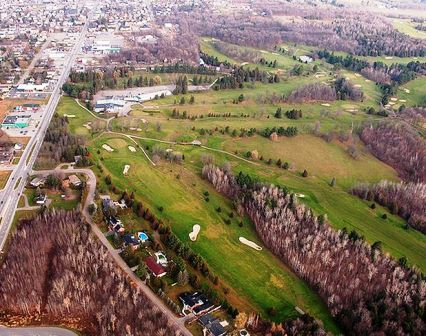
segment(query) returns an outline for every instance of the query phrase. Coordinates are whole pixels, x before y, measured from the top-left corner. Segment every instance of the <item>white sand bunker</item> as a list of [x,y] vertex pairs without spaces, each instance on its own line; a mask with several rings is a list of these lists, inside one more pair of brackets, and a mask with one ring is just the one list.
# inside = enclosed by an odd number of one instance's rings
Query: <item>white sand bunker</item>
[[83,125],[86,129],[91,130],[92,129],[90,121],[89,123],[87,123]]
[[64,114],[65,117],[70,118],[74,118],[77,117],[73,114]]
[[123,175],[127,175],[128,172],[130,168],[130,165],[125,165],[123,171]]
[[386,56],[385,59],[387,60],[391,60],[394,58],[391,56]]
[[132,152],[136,152],[136,148],[132,146],[128,146],[128,149]]
[[367,79],[365,79],[365,82],[371,82],[371,80]]
[[359,88],[363,87],[359,84],[355,84],[354,87]]
[[409,89],[405,89],[403,90],[407,93],[410,93],[410,90]]
[[243,66],[249,64],[248,62],[243,62],[239,65]]
[[394,97],[390,98],[391,101],[397,101],[398,99]]
[[261,247],[255,243],[243,237],[239,237],[239,241],[244,244],[256,250],[261,251],[262,249],[262,247]]
[[405,103],[407,101],[405,99],[401,99],[398,101]]
[[295,193],[296,197],[301,198],[305,198],[305,195],[301,193],[296,193],[296,195]]
[[104,144],[103,143],[102,148],[109,152],[113,152],[115,150],[109,146],[110,145]]
[[200,225],[196,224],[193,227],[193,228],[192,232],[189,233],[189,237],[191,241],[196,241],[196,240],[201,228]]
[[323,103],[320,105],[328,107],[331,105],[327,103]]

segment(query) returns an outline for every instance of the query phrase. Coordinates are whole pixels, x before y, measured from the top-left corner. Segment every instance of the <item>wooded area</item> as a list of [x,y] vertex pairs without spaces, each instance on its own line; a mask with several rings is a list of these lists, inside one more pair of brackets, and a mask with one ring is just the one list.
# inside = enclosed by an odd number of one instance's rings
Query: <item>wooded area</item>
[[14,235],[6,258],[0,273],[0,324],[7,324],[9,320],[25,315],[25,322],[33,324],[52,324],[70,326],[76,326],[87,335],[156,335],[161,336],[180,335],[163,314],[145,295],[132,285],[126,276],[117,266],[107,250],[91,232],[90,226],[85,223],[80,212],[62,212],[46,213],[31,220],[23,220]]
[[398,334],[423,335],[426,331],[426,324],[424,320],[424,312],[426,296],[426,283],[418,272],[405,266],[403,261],[398,262],[381,253],[379,245],[369,246],[355,230],[349,233],[345,230],[334,231],[328,224],[325,216],[314,217],[312,210],[297,202],[297,197],[283,188],[258,183],[249,176],[242,173],[235,177],[227,171],[211,165],[206,165],[203,169],[203,177],[210,181],[218,191],[233,199],[239,211],[245,211],[254,222],[257,233],[265,245],[317,291],[323,299],[347,335],[388,334]]

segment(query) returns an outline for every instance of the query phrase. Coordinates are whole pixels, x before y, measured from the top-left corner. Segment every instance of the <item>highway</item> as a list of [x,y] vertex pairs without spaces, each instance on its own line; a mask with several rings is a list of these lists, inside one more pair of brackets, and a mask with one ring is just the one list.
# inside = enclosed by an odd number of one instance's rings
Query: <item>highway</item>
[[[39,152],[48,127],[59,101],[61,94],[61,87],[66,82],[73,64],[77,55],[80,51],[86,35],[89,23],[89,20],[87,19],[73,47],[69,52],[60,76],[56,85],[45,108],[44,116],[35,133],[28,143],[19,162],[13,171],[4,189],[0,193],[0,253],[3,253],[3,249],[9,233],[20,196],[22,193],[26,184],[28,176],[30,175]],[[89,18],[96,9],[96,6],[88,16]]]

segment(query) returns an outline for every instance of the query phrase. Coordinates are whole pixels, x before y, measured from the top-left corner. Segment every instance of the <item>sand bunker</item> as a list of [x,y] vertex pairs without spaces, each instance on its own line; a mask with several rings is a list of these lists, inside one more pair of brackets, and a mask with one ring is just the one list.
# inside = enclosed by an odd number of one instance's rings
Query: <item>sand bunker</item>
[[360,77],[361,75],[357,73],[355,73],[356,78],[357,77]]
[[128,146],[128,149],[132,152],[136,152],[136,148],[132,146]]
[[387,60],[391,60],[394,58],[390,56],[386,56],[385,59]]
[[249,64],[248,62],[244,62],[239,65],[243,66]]
[[239,241],[244,244],[256,250],[261,251],[262,249],[262,247],[261,247],[255,243],[243,237],[239,237]]
[[371,80],[367,79],[365,79],[365,82],[371,82]]
[[70,118],[74,118],[77,117],[73,114],[64,114],[65,117]]
[[359,84],[355,84],[354,87],[359,88],[363,87]]
[[115,150],[109,146],[110,145],[104,144],[103,143],[102,148],[109,152],[113,152]]
[[91,130],[92,128],[90,125],[90,123],[87,123],[83,125],[86,129]]
[[409,89],[405,89],[403,90],[407,93],[410,93],[410,90]]
[[328,107],[331,105],[327,103],[323,103],[320,105]]
[[398,99],[394,97],[390,98],[391,101],[397,101]]
[[123,171],[123,175],[127,175],[128,172],[130,168],[130,165],[125,165]]
[[196,240],[201,228],[200,225],[196,224],[193,227],[193,228],[192,232],[189,233],[189,237],[191,241],[196,241]]
[[405,103],[407,101],[405,99],[401,99],[398,101]]
[[305,195],[301,193],[296,193],[296,195],[295,193],[296,197],[301,198],[305,198]]

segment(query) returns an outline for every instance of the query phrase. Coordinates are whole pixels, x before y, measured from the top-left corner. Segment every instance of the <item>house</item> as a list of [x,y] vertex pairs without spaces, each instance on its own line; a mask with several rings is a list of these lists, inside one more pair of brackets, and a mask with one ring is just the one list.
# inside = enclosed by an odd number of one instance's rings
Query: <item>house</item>
[[113,231],[118,234],[123,234],[125,230],[124,226],[121,221],[121,220],[113,216],[109,216],[111,217],[107,217],[107,221],[109,226],[110,231]]
[[166,276],[166,271],[164,269],[161,265],[157,264],[153,257],[149,256],[144,260],[150,272],[156,277],[163,277],[165,274]]
[[44,184],[45,180],[45,178],[43,177],[36,177],[32,180],[31,180],[30,184],[31,186],[36,188]]
[[70,175],[68,178],[70,182],[70,184],[74,186],[75,187],[77,187],[81,185],[82,183],[80,179],[75,175]]
[[140,246],[139,240],[134,237],[134,236],[130,234],[127,234],[122,237],[124,246],[126,247],[130,247],[129,246],[134,250],[138,249]]
[[187,292],[180,295],[179,298],[183,305],[183,312],[186,316],[185,310],[191,312],[198,316],[202,315],[214,309],[214,306],[203,293],[196,292],[191,294]]
[[42,193],[35,197],[36,204],[40,205],[44,205],[45,204],[47,200],[47,196],[44,194]]
[[218,319],[209,313],[202,316],[198,319],[199,324],[203,327],[203,331],[204,335],[209,336],[221,336],[226,335],[226,331],[224,327],[219,321],[219,319]]
[[1,146],[0,149],[0,164],[9,164],[11,163],[13,159],[14,153],[13,147],[9,146]]
[[166,256],[164,252],[160,251],[159,251],[154,254],[156,258],[156,263],[162,265],[163,267],[167,267],[168,263],[167,257]]
[[14,146],[14,150],[22,150],[23,146],[23,144],[21,143],[16,143]]

